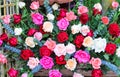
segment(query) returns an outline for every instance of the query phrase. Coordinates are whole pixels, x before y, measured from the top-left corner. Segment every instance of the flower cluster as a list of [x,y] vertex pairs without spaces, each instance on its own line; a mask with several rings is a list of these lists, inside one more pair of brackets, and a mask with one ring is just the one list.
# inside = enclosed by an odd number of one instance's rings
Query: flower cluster
[[[25,8],[25,3],[20,1],[19,6],[22,10],[22,14],[14,14],[12,18],[8,15],[4,16],[1,21],[2,25],[9,25],[14,34],[9,34],[6,32],[0,35],[0,46],[6,49],[11,51],[15,48],[20,50],[20,53],[18,54],[19,58],[15,56],[13,52],[11,52],[16,59],[19,62],[22,69],[16,70],[12,68],[8,71],[8,74],[12,77],[16,77],[18,76],[18,72],[23,73],[20,77],[27,77],[28,75],[29,74],[34,73],[29,71],[35,71],[37,72],[42,68],[49,70],[49,77],[60,77],[64,76],[60,72],[61,68],[65,69],[65,68],[72,71],[76,71],[77,65],[82,65],[86,66],[87,70],[88,69],[94,70],[92,72],[92,77],[102,77],[103,73],[102,70],[108,70],[104,68],[108,68],[111,66],[104,65],[103,60],[110,63],[115,67],[119,67],[120,65],[120,28],[118,20],[119,20],[118,16],[120,15],[119,8],[119,4],[117,1],[113,1],[110,5],[112,6],[107,8],[108,11],[103,10],[105,9],[100,2],[94,3],[91,9],[91,7],[87,6],[87,0],[83,5],[79,4],[79,0],[71,9],[70,6],[68,11],[66,8],[59,8],[59,5],[56,3],[52,5],[52,9],[47,3],[44,7],[39,5],[39,2],[35,1],[33,1],[30,6],[31,12],[28,12]],[[3,64],[7,62],[6,58],[2,55],[0,55],[0,60]],[[78,73],[74,72],[74,73],[73,77],[84,77],[84,76]],[[45,8],[51,11],[53,12],[47,13],[46,13]],[[110,14],[112,10],[116,14]],[[10,46],[7,48],[4,46],[6,45]],[[115,72],[114,69],[109,68]],[[10,50],[9,47],[13,47]],[[53,10],[48,9],[49,7]],[[116,74],[120,74],[119,72]],[[48,6],[48,8],[45,7]],[[120,71],[119,68],[118,71]],[[8,56],[9,58],[9,53]],[[26,70],[28,71],[23,71]]]

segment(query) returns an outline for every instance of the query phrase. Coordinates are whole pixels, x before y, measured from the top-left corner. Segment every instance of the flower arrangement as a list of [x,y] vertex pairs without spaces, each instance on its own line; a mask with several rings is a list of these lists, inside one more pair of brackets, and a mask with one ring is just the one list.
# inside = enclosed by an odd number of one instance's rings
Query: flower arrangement
[[[23,2],[19,2],[19,6],[22,10],[22,14],[15,14],[11,17],[8,15],[3,17],[0,21],[2,25],[6,30],[7,31],[0,35],[0,46],[5,49],[3,50],[8,50],[6,54],[5,55],[9,58],[16,60],[19,67],[18,69],[14,67],[9,70],[8,71],[9,76],[12,77],[18,77],[18,75],[21,75],[21,77],[32,77],[34,73],[38,72],[39,70],[44,69],[50,70],[48,75],[50,76],[48,77],[62,77],[62,73],[60,73],[61,68],[62,69],[67,69],[73,71],[74,71],[74,73],[73,77],[82,77],[84,76],[80,74],[76,72],[75,73],[76,67],[77,66],[84,66],[87,68],[84,70],[92,70],[92,77],[102,77],[103,74],[105,74],[105,71],[110,70],[114,71],[117,75],[120,75],[120,69],[118,68],[120,65],[120,30],[119,21],[120,10],[119,3],[116,1],[112,1],[109,6],[106,5],[105,7],[101,5],[101,1],[99,0],[93,1],[95,2],[90,3],[91,1],[82,1],[75,0],[75,4],[69,7],[68,9],[64,8],[60,8],[60,6],[56,3],[50,6],[48,0],[44,0],[44,6],[40,6],[38,1],[33,1],[30,6],[30,11],[25,9],[25,3]],[[7,61],[6,57],[2,54],[0,54],[0,63],[5,64],[3,63],[7,63]],[[108,7],[106,12],[105,8]],[[87,5],[90,4],[92,5]]]

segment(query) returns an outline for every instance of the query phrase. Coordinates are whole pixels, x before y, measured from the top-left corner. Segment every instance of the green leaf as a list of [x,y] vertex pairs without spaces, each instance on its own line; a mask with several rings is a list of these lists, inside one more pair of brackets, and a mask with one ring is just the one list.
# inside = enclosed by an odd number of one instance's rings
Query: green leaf
[[120,44],[120,37],[118,38],[116,38],[115,41],[116,44]]
[[43,39],[49,37],[49,34],[44,34],[43,37]]
[[73,35],[71,33],[69,36],[69,41],[72,42],[73,40]]
[[70,59],[71,55],[70,54],[66,54],[65,56],[65,60],[66,60]]
[[29,77],[33,77],[33,74],[31,73],[27,76]]
[[109,55],[107,54],[105,54],[104,57],[106,60],[109,60]]

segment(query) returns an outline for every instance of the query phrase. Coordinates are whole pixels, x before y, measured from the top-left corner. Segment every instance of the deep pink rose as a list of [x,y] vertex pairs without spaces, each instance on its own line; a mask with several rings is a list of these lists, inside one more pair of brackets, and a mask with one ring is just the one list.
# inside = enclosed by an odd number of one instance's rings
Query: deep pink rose
[[49,73],[49,77],[62,77],[62,74],[58,71],[60,70],[50,70]]
[[13,69],[15,68],[10,68],[9,72],[8,70],[8,75],[11,77],[18,77],[18,70]]

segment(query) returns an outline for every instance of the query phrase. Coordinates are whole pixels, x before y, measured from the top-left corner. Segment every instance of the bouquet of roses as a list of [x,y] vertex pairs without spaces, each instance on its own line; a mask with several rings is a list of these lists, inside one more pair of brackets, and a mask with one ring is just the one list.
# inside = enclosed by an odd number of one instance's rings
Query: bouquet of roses
[[[3,17],[0,21],[2,25],[5,29],[6,31],[2,34],[0,36],[0,46],[6,50],[5,54],[7,57],[16,61],[18,67],[14,67],[9,70],[8,71],[9,76],[12,77],[17,77],[22,74],[22,76],[20,77],[32,77],[34,73],[38,72],[42,69],[45,69],[50,70],[48,75],[50,76],[48,77],[62,77],[62,73],[60,73],[61,68],[62,69],[67,69],[73,71],[74,71],[74,73],[73,77],[84,77],[80,74],[76,73],[76,66],[84,67],[85,65],[85,70],[92,70],[92,77],[102,77],[102,75],[106,73],[107,70],[111,70],[113,71],[118,75],[120,75],[120,69],[118,68],[120,65],[120,32],[119,19],[120,11],[119,4],[117,1],[109,0],[105,0],[109,2],[109,5],[106,5],[104,1],[102,5],[102,2],[99,0],[94,1],[90,0],[89,1],[85,0],[74,0],[75,4],[71,5],[70,2],[68,8],[60,8],[60,6],[56,3],[52,5],[49,5],[49,1],[45,0],[44,2],[44,6],[40,6],[38,1],[33,1],[30,6],[30,10],[25,9],[25,3],[20,1],[18,5],[21,9],[21,14],[15,14],[11,17],[8,15]],[[0,63],[7,63],[5,56],[1,54],[0,57]]]

